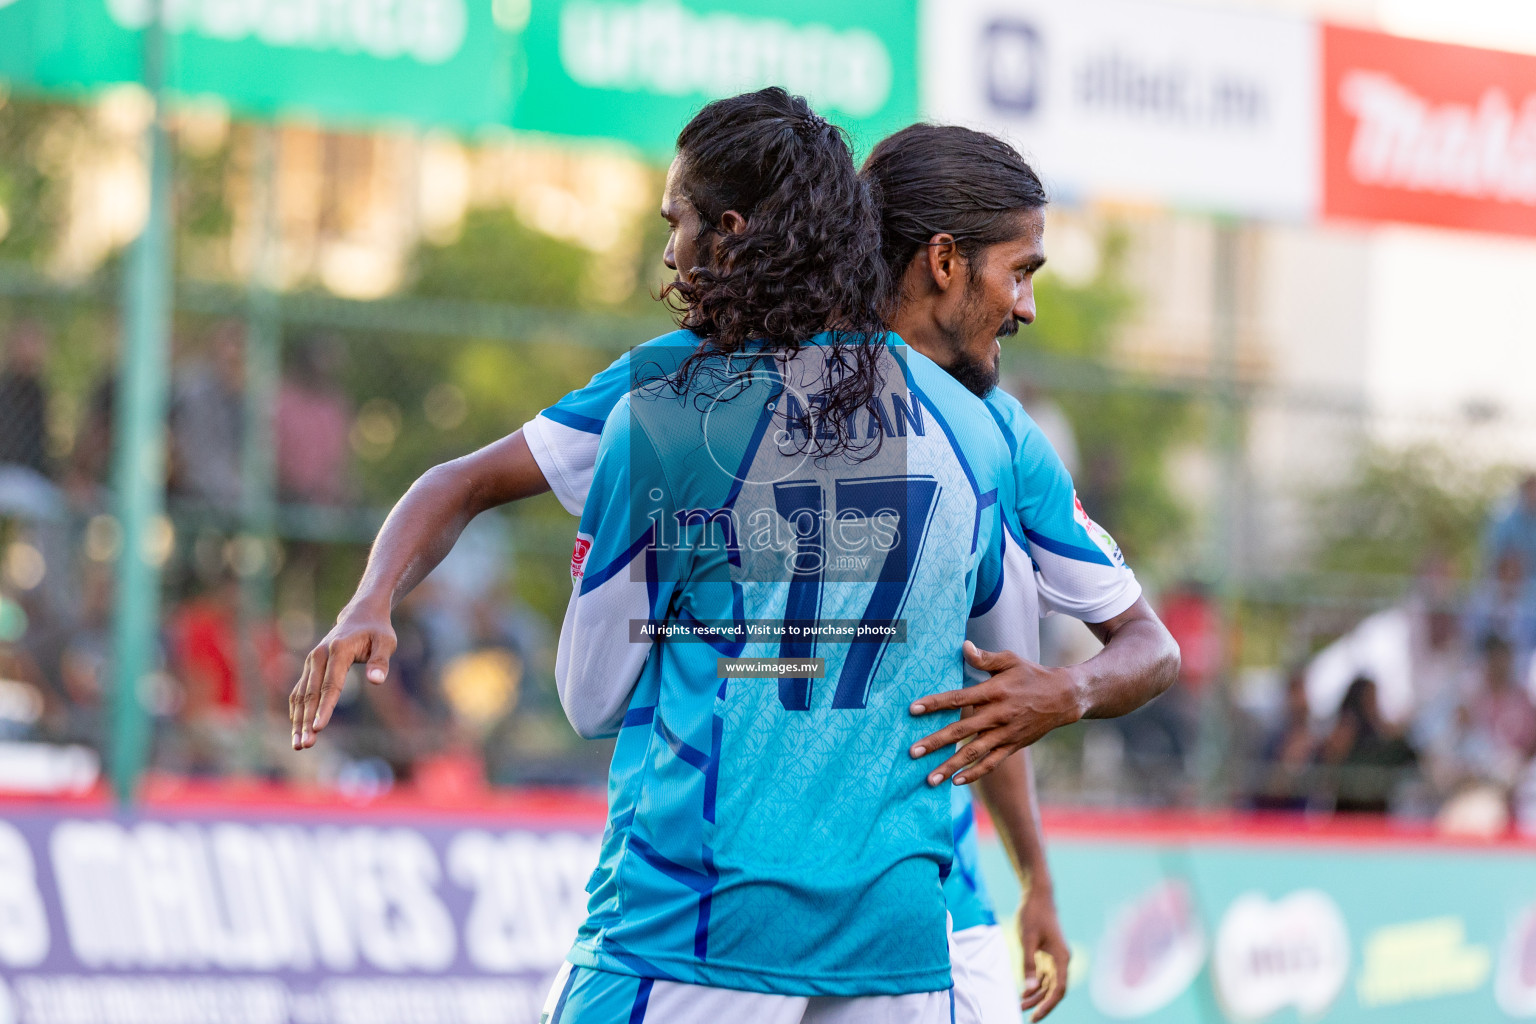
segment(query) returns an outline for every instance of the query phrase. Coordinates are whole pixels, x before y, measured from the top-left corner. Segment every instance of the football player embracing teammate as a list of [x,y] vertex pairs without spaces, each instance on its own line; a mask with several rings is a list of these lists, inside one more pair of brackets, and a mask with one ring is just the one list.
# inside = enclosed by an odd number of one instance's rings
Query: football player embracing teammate
[[[974,740],[930,775],[935,785],[964,764],[963,781],[977,781],[1020,871],[1030,883],[1020,924],[1029,975],[1023,1005],[1043,1017],[1064,994],[1066,951],[1052,905],[1026,757],[1006,757],[1057,725],[1082,717],[1124,713],[1162,690],[1174,676],[1178,652],[1145,603],[1116,549],[1077,506],[1064,467],[1015,400],[995,389],[998,336],[1034,319],[1031,276],[1040,264],[1043,193],[1034,174],[1009,147],[978,132],[916,125],[880,144],[863,172],[881,198],[881,248],[895,285],[886,313],[898,334],[985,400],[1009,457],[1013,495],[994,543],[1005,568],[1000,587],[984,595],[971,633],[996,652],[968,650],[966,658],[991,679],[962,691],[919,696],[914,714],[972,706],[976,713],[910,745],[912,757],[927,757],[964,735]],[[350,664],[366,660],[370,681],[382,681],[394,643],[389,611],[445,554],[467,522],[481,510],[552,488],[570,511],[580,512],[591,487],[602,427],[638,381],[666,378],[694,353],[698,337],[669,336],[635,350],[506,440],[426,473],[396,507],[381,532],[356,595],[309,659],[291,700],[295,747],[309,746],[328,718]],[[721,260],[738,262],[769,229],[738,209],[742,196],[767,195],[773,177],[799,173],[802,192],[810,188],[803,153],[767,145],[764,138],[822,143],[821,157],[840,163],[847,146],[799,101],[769,89],[709,107],[683,136],[712,160],[713,177],[695,172],[684,190],[675,165],[664,211],[674,226],[667,262],[680,272],[678,291],[695,325],[743,322],[730,288],[719,288]],[[968,789],[953,787],[954,866],[944,887],[956,931],[952,951],[959,1002],[988,1020],[1015,1020],[1017,999],[998,928],[979,883]],[[1107,647],[1084,665],[1052,670],[1037,665],[1037,617],[1043,607],[1090,621]],[[907,387],[867,396],[863,437],[922,444],[935,421]],[[781,306],[794,307],[798,281],[773,255],[754,270]],[[927,363],[922,355],[896,356],[900,346],[847,345],[848,352],[882,351],[880,373],[894,380]],[[767,121],[768,136],[709,140],[732,117]],[[1057,968],[1054,984],[1040,984],[1033,971],[1035,950],[1051,953]],[[806,443],[820,443],[790,417],[782,429]],[[843,262],[861,266],[859,243],[850,244]],[[758,147],[727,161],[731,144]]]

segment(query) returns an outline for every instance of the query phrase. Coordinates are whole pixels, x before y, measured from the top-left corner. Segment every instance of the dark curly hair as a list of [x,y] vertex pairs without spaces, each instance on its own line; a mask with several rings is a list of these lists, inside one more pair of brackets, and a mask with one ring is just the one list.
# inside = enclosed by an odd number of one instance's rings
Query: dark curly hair
[[934,234],[947,233],[954,237],[958,251],[968,260],[977,260],[986,247],[1013,238],[1019,228],[1011,214],[1045,207],[1049,199],[1037,174],[1011,145],[989,134],[957,126],[919,123],[903,129],[882,140],[869,155],[860,174],[878,196],[882,251],[892,288],[896,290],[915,253],[928,245]]
[[[679,391],[698,386],[700,373],[720,373],[721,360],[761,341],[781,358],[793,355],[813,336],[829,331],[827,397],[819,430],[810,430],[818,456],[844,452],[851,446],[853,415],[866,408],[881,386],[880,358],[886,329],[883,303],[888,290],[876,204],[869,185],[858,176],[845,133],[814,112],[804,99],[772,87],[709,103],[684,128],[677,139],[679,192],[696,208],[703,224],[700,239],[710,236],[710,262],[663,289],[662,297],[674,299],[679,325],[700,335],[703,343],[670,378]],[[732,234],[718,228],[728,209],[745,218],[745,230]]]

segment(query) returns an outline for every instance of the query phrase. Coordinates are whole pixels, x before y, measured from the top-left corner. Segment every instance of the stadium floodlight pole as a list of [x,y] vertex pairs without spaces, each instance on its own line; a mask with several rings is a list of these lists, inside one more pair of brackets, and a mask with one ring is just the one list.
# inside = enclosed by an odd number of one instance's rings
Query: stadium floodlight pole
[[113,687],[110,774],[118,801],[126,806],[134,800],[151,738],[147,711],[143,703],[144,681],[155,666],[160,599],[160,568],[168,551],[170,535],[165,517],[165,435],[169,366],[169,338],[172,303],[171,236],[171,156],[164,124],[163,94],[168,43],[163,26],[163,0],[153,0],[151,21],[144,31],[142,82],[151,96],[153,113],[148,125],[149,201],[145,226],[127,256],[122,286],[123,348],[115,427],[117,443],[115,473],[117,514],[121,530],[114,621],[115,682]]

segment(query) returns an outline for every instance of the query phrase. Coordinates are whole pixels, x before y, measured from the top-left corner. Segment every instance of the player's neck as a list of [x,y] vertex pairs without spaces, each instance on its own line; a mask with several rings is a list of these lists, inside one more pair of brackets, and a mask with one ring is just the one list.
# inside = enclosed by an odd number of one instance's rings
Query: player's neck
[[954,356],[946,333],[935,321],[927,303],[902,301],[890,321],[890,330],[899,336],[907,345],[946,369]]

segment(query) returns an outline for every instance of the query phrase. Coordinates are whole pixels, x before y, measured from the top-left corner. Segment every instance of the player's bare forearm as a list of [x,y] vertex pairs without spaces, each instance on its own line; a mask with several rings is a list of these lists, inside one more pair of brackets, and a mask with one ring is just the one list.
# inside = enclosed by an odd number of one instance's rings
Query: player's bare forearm
[[1088,624],[1106,646],[1092,658],[1078,665],[1051,669],[1008,652],[985,652],[966,642],[964,656],[968,664],[991,675],[984,683],[920,698],[912,706],[913,715],[968,708],[967,716],[915,743],[910,754],[914,757],[970,739],[958,751],[928,776],[934,786],[953,776],[955,783],[971,783],[997,768],[1009,754],[1035,742],[1050,731],[1085,718],[1112,717],[1130,712],[1166,690],[1177,677],[1180,662],[1177,644],[1144,599],[1139,598],[1130,608],[1106,622]]
[[[1040,826],[1032,763],[1027,749],[1009,758],[979,782],[978,789],[1019,879],[1023,897],[1017,921],[1025,971],[1025,981],[1021,1007],[1024,1011],[1034,1008],[1036,1022],[1050,1013],[1065,995],[1069,950],[1054,903],[1054,893]],[[1042,979],[1036,953],[1044,953],[1050,957],[1048,976]]]
[[371,548],[364,574],[352,599],[342,610],[335,625],[306,658],[301,676],[290,695],[290,716],[294,749],[308,748],[328,721],[352,663],[367,662],[366,678],[374,684],[384,681],[396,641],[390,618],[394,607],[445,557],[470,521],[481,512],[508,502],[542,493],[550,488],[520,431],[459,459],[433,467],[421,476],[392,509]]
[[485,510],[548,491],[549,487],[520,430],[464,457],[432,467],[414,483],[389,513],[371,549],[364,574],[351,604],[371,604],[392,609],[442,561],[470,521]]
[[1069,669],[1077,678],[1078,689],[1083,696],[1084,718],[1108,718],[1121,716],[1137,709],[1168,689],[1177,680],[1181,659],[1177,643],[1144,598],[1139,598],[1129,609],[1106,622],[1088,624],[1089,628],[1105,646],[1093,657]]

